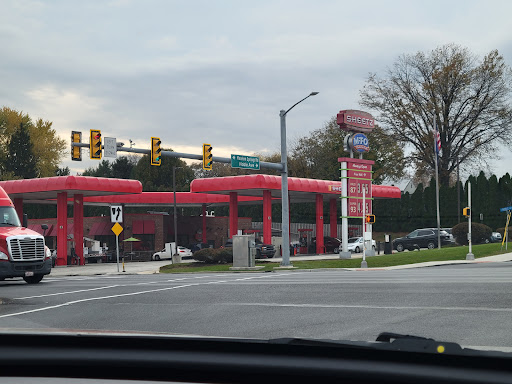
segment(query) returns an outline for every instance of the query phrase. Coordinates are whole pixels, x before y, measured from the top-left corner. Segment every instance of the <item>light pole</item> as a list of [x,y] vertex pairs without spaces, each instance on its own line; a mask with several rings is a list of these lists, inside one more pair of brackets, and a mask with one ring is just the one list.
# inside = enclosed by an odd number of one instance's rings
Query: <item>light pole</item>
[[293,105],[287,110],[280,110],[280,117],[281,139],[281,161],[282,165],[281,178],[281,188],[282,210],[282,259],[281,266],[286,267],[291,265],[290,260],[289,237],[290,239],[289,228],[289,209],[288,186],[287,173],[288,175],[287,164],[287,155],[286,132],[286,114],[297,105],[310,97],[318,94],[320,92],[311,92],[310,94]]
[[177,256],[178,254],[177,245],[178,247],[177,240],[177,212],[176,191],[176,169],[181,169],[184,167],[179,167],[173,166],[173,187],[174,207],[174,216],[173,214],[174,222],[174,231],[175,249],[174,254],[171,256]]

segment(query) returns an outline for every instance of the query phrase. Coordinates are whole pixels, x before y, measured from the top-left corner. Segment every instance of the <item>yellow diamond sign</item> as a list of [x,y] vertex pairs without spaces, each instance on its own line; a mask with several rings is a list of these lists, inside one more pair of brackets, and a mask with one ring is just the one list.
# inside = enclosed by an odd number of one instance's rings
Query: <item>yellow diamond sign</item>
[[123,231],[123,227],[120,224],[116,222],[111,229],[117,237]]

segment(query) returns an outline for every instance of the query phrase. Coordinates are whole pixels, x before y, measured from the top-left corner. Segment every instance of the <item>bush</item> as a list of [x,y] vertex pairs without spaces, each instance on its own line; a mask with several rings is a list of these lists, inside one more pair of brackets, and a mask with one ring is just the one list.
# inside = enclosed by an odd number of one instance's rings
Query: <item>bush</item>
[[[486,225],[478,223],[472,223],[472,243],[476,244],[488,242],[492,233],[492,229]],[[464,222],[454,226],[452,229],[452,234],[458,244],[463,245],[468,245],[468,241],[467,237],[468,231],[468,222]]]
[[194,253],[193,256],[195,260],[209,264],[225,264],[233,262],[233,257],[232,248],[221,248],[217,249],[211,248],[204,248]]

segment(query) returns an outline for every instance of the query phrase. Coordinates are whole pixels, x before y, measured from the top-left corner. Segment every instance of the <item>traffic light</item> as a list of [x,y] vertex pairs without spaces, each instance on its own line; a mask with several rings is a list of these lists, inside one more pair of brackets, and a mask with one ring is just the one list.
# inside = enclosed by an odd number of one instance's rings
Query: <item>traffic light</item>
[[82,136],[81,132],[76,131],[72,131],[71,136],[71,160],[76,161],[81,161],[82,159],[81,151],[81,147],[75,146],[73,146],[73,143],[81,143]]
[[160,149],[161,142],[160,138],[155,137],[151,137],[151,165],[160,166],[161,164],[161,147]]
[[467,218],[471,217],[470,216],[470,209],[469,207],[465,207],[464,209],[463,207],[463,216],[465,216]]
[[101,131],[99,130],[90,130],[90,158],[93,159],[98,159],[98,160],[102,158],[102,148]]
[[208,170],[212,170],[213,166],[213,162],[212,147],[210,144],[203,144],[203,169]]
[[375,215],[371,214],[368,215],[367,214],[365,219],[366,223],[370,224],[374,224],[375,222]]

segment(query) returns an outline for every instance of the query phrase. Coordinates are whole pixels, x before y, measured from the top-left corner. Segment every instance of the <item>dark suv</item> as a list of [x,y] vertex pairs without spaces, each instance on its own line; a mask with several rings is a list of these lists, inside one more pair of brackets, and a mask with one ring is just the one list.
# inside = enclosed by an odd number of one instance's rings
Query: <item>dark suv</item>
[[[341,241],[340,239],[326,236],[324,236],[324,243],[325,251],[328,252],[338,253],[341,246]],[[311,238],[311,250],[313,253],[316,252],[316,237]]]
[[[275,254],[276,251],[274,245],[268,244],[263,244],[260,240],[256,239],[255,241],[256,253],[256,258],[263,258],[261,257],[273,258]],[[225,247],[229,247],[232,248],[233,246],[232,239],[228,239],[226,242]]]
[[[433,249],[438,246],[438,236],[437,229],[431,228],[425,228],[423,229],[418,229],[412,232],[406,236],[393,240],[393,248],[400,252],[404,251],[405,249],[412,250],[420,248],[424,248]],[[450,244],[450,235],[445,231],[441,229],[440,234],[441,245]]]

